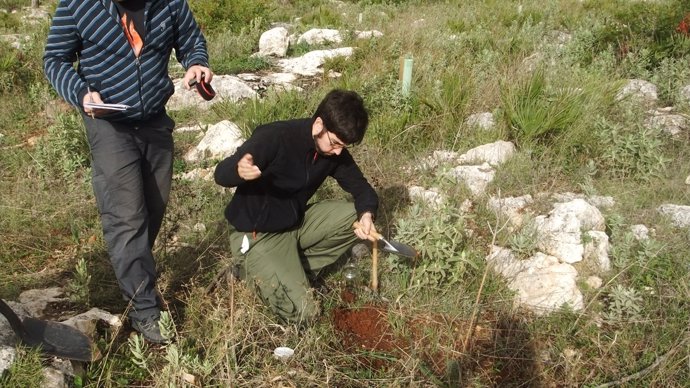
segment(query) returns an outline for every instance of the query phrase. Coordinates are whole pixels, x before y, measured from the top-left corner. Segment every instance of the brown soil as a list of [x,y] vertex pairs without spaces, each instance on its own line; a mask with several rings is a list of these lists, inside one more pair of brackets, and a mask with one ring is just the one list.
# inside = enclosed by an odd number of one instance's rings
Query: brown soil
[[390,311],[385,304],[369,304],[361,306],[353,306],[357,297],[347,290],[343,290],[340,295],[345,305],[332,311],[332,317],[335,328],[340,333],[342,346],[356,357],[362,366],[372,369],[383,370],[400,365],[399,360],[406,360],[413,357],[422,361],[423,367],[442,381],[448,382],[452,377],[448,375],[451,365],[462,371],[462,378],[457,383],[462,385],[472,376],[479,376],[483,383],[493,386],[534,386],[539,375],[537,367],[534,363],[534,347],[523,328],[514,319],[493,316],[489,313],[481,314],[474,326],[467,347],[462,346],[469,329],[469,317],[451,317],[440,314],[431,314],[420,312],[410,312]]

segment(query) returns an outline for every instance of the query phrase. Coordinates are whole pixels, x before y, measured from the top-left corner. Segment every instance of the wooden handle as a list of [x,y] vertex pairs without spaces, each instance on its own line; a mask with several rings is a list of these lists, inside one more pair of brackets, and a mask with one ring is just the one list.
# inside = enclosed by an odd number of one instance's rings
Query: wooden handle
[[378,276],[377,272],[378,268],[378,242],[373,240],[372,251],[372,266],[370,283],[370,287],[374,292],[378,292]]
[[[378,276],[377,272],[378,268],[378,240],[382,238],[382,235],[374,231],[370,231],[369,238],[372,242],[372,267],[370,279],[370,287],[374,292],[378,292]],[[362,225],[357,221],[353,223],[353,228],[358,228]]]
[[[383,236],[377,232],[375,231],[370,231],[369,233],[369,237],[374,238],[370,240],[372,241],[379,240],[383,238]],[[362,225],[357,221],[356,220],[353,224],[353,228],[355,228],[356,229],[361,227]]]

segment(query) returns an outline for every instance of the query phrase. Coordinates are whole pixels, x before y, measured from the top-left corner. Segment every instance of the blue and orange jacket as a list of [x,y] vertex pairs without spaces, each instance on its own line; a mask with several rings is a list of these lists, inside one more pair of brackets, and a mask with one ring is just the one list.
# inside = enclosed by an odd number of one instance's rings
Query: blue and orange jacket
[[82,100],[88,87],[93,91],[98,91],[104,102],[130,105],[131,109],[102,116],[110,121],[126,121],[143,120],[160,113],[175,90],[168,73],[168,66],[171,53],[174,47],[177,59],[186,69],[193,65],[209,66],[205,39],[194,18],[186,0],[147,0],[145,8],[145,26],[144,45],[140,54],[137,58],[122,28],[116,5],[110,0],[60,0],[52,21],[44,54],[44,72],[58,94],[71,104],[82,110]]

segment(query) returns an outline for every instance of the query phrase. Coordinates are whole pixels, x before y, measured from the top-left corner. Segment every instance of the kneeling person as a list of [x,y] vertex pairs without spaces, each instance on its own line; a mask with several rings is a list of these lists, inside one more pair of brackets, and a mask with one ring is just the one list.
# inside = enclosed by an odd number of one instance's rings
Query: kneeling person
[[[218,164],[215,171],[215,182],[226,187],[237,187],[236,191],[225,211],[231,230],[230,240],[232,253],[240,266],[240,277],[253,283],[262,298],[278,316],[291,323],[309,323],[318,313],[319,309],[310,289],[309,274],[318,274],[321,269],[333,263],[359,239],[366,239],[369,233],[375,231],[373,222],[378,206],[378,196],[366,179],[346,147],[362,141],[368,124],[368,115],[361,97],[355,92],[335,89],[326,95],[311,118],[280,121],[258,126],[248,140],[237,149],[236,153]],[[323,201],[307,205],[309,200],[329,176],[333,177],[341,188],[353,196],[354,203],[343,201]],[[361,226],[353,231],[352,224],[358,220]]]

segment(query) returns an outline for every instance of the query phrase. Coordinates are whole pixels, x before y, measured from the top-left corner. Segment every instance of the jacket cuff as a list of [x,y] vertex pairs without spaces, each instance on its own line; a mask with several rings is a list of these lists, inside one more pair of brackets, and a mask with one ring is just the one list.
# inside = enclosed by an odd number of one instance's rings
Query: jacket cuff
[[82,109],[83,109],[83,104],[84,98],[88,92],[88,88],[84,87],[77,93],[77,97],[78,107]]

